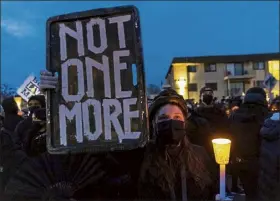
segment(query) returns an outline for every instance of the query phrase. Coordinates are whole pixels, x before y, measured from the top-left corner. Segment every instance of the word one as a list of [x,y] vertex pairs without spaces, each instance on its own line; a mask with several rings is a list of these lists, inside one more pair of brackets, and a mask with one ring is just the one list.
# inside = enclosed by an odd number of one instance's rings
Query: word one
[[[125,139],[139,139],[141,132],[131,132],[131,118],[139,118],[139,110],[134,111],[130,111],[130,107],[137,104],[137,98],[132,98],[132,91],[123,91],[121,81],[121,70],[127,70],[127,63],[121,61],[121,57],[130,57],[130,50],[125,48],[127,48],[125,34],[125,22],[132,20],[130,15],[122,16],[112,17],[105,19],[97,18],[93,18],[86,24],[86,28],[81,27],[83,24],[79,21],[75,22],[76,30],[72,29],[63,24],[59,24],[60,50],[61,72],[61,78],[62,96],[66,102],[74,102],[73,108],[69,109],[63,103],[59,107],[60,137],[60,144],[66,146],[67,144],[67,119],[71,121],[75,121],[76,133],[75,138],[78,143],[83,143],[84,137],[91,141],[97,140],[103,132],[106,140],[111,140],[112,136],[112,125],[116,132],[120,144]],[[93,68],[103,72],[104,90],[104,95],[105,99],[101,100],[95,99],[95,90],[93,76]],[[68,80],[68,71],[71,66],[75,66],[77,71],[77,82],[78,90],[77,94],[69,94],[69,83],[73,81]],[[117,24],[115,32],[110,31],[109,35],[116,34],[119,46],[114,49],[107,42],[107,37],[106,26],[110,26],[110,24]],[[74,38],[77,43],[77,57],[84,57],[82,58],[68,58],[67,52],[67,48],[71,48],[71,44],[67,44],[66,36]],[[88,122],[90,121],[89,107],[93,107],[94,122]],[[111,83],[110,74],[110,67],[113,68],[114,78],[114,83]],[[97,62],[93,57],[100,54],[102,62]],[[94,41],[98,36],[101,44],[97,47]],[[92,56],[85,56],[85,48],[94,55]],[[95,127],[95,132],[90,131],[90,125],[94,123]],[[124,128],[123,129],[119,120],[120,115],[124,115],[122,116]],[[94,25],[100,31],[97,35],[93,30]],[[115,97],[112,97],[112,91],[111,86],[114,86]],[[85,40],[83,30],[87,31]],[[106,51],[108,55],[104,55],[107,48],[111,51]],[[112,63],[112,67],[108,64]],[[109,62],[111,59],[113,62]],[[87,98],[85,101],[85,95]]]

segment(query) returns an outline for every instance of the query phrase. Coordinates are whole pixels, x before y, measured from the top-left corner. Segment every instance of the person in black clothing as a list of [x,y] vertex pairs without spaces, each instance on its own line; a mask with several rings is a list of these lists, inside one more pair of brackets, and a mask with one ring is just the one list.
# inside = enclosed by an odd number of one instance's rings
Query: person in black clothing
[[260,147],[260,138],[259,133],[264,121],[268,114],[268,110],[265,91],[262,88],[256,87],[249,89],[246,94],[244,98],[244,103],[240,107],[240,108],[233,113],[230,118],[231,123],[230,127],[232,135],[232,162],[233,167],[237,173],[243,185],[247,200],[253,200],[257,199],[257,182],[252,181],[257,181],[258,177],[258,163]]
[[145,157],[142,165],[139,183],[139,195],[140,199],[151,200],[207,200],[213,200],[217,191],[216,184],[217,178],[215,178],[213,173],[214,167],[209,157],[204,148],[190,143],[186,134],[187,119],[188,113],[184,99],[173,90],[164,90],[154,100],[149,109],[150,124],[152,133],[151,134],[152,142],[148,145]]
[[187,131],[187,135],[191,143],[204,147],[207,151],[212,150],[212,144],[210,140],[209,139],[210,134],[211,136],[211,131],[210,126],[207,120],[197,114],[195,110],[191,109],[189,109],[188,112],[189,115],[188,120],[188,125],[186,129]]
[[35,110],[40,108],[44,108],[46,107],[45,96],[43,95],[33,95],[28,101],[28,107],[29,113],[27,118],[20,122],[17,126],[15,130],[18,140],[17,144],[23,145],[25,143],[26,139],[26,132],[31,128],[32,124],[32,116]]
[[10,177],[15,171],[19,165],[25,157],[24,153],[20,151],[20,147],[17,147],[14,143],[17,139],[16,140],[16,135],[14,134],[14,130],[16,126],[22,119],[22,117],[18,115],[18,108],[16,103],[13,97],[9,97],[11,98],[4,99],[2,104],[5,115],[3,123],[3,127],[1,128],[0,135],[0,191],[3,192],[4,188]]
[[[143,160],[144,154],[144,148],[139,148],[134,150],[121,151],[117,152],[115,151],[106,153],[94,154],[89,154],[93,157],[98,159],[98,163],[97,167],[91,167],[97,169],[97,172],[103,172],[104,175],[100,178],[92,183],[88,184],[84,187],[76,192],[71,197],[80,201],[85,200],[133,200],[137,199],[137,187],[140,169]],[[53,76],[51,72],[43,71],[40,78],[40,87],[41,91],[51,90],[56,88],[57,84],[57,78]],[[23,196],[20,192],[21,186],[14,187],[10,185],[18,198]],[[28,146],[31,150],[31,154],[33,151],[32,144],[36,146],[36,137],[31,139],[26,141],[31,141]],[[46,152],[40,149],[39,152],[44,152],[43,154],[38,156],[32,157],[32,160],[35,160],[43,155],[51,155]],[[58,200],[67,195],[63,194],[66,192],[59,192]],[[87,164],[79,164],[78,160],[77,168],[75,167],[73,168],[79,170],[79,165],[87,166]],[[78,159],[88,154],[83,153],[78,155]],[[33,186],[36,192],[36,188],[41,189],[41,185]],[[73,167],[67,166],[64,171],[66,172]],[[64,175],[64,172],[55,172],[59,175]],[[42,187],[48,187],[49,184],[54,184],[51,182]],[[73,187],[76,187],[77,183],[73,182]],[[36,136],[37,133],[38,132],[32,132]],[[38,176],[40,179],[40,172],[38,172]],[[59,161],[57,166],[60,166]],[[58,195],[54,195],[55,198]],[[99,184],[97,186],[96,182]],[[65,178],[66,180],[69,178]],[[48,188],[45,190],[49,190]],[[16,189],[19,188],[20,190]]]
[[45,108],[41,108],[36,110],[35,110],[32,116],[32,124],[31,126],[26,133],[26,137],[23,144],[23,147],[25,151],[28,155],[33,157],[38,155],[47,151],[46,148],[47,147],[46,142],[46,110]]
[[[229,165],[229,169],[232,176],[232,179],[231,192],[234,193],[242,194],[243,192],[243,190],[239,187],[238,182],[238,172],[236,168],[234,168],[234,164],[233,166],[231,162]],[[230,113],[229,115],[233,115],[234,112],[239,109],[242,103],[242,99],[241,96],[237,96],[232,98],[229,103]]]
[[258,184],[259,186],[258,192],[259,200],[265,200],[276,201],[280,200],[280,171],[279,167],[280,155],[280,114],[278,109],[270,118],[266,119],[263,127],[262,128],[260,133],[262,141],[261,145],[260,156],[259,163],[260,161],[260,167]]
[[207,151],[210,153],[212,158],[214,159],[214,152],[211,144],[211,140],[217,138],[230,138],[229,127],[229,121],[225,111],[221,106],[214,103],[213,100],[214,94],[212,89],[208,87],[203,87],[200,91],[200,97],[201,95],[202,102],[198,108],[196,109],[196,113],[201,117],[207,120],[209,124],[210,128],[210,135],[206,136],[209,143]]
[[2,131],[9,133],[11,133],[11,136],[13,140],[14,141],[18,140],[17,139],[15,134],[14,133],[16,127],[19,122],[23,120],[23,118],[17,114],[19,110],[18,107],[14,99],[14,97],[10,97],[4,100],[3,99],[2,105],[5,115],[3,122]]

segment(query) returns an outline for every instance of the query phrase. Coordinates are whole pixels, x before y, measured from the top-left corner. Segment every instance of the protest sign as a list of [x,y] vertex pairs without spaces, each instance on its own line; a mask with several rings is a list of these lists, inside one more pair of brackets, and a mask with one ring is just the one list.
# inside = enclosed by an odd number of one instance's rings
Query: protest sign
[[25,101],[28,101],[30,97],[36,95],[40,94],[40,90],[39,87],[38,82],[35,76],[31,75],[24,81],[24,82],[17,90],[17,94],[22,97]]
[[47,67],[49,71],[58,74],[59,81],[57,90],[48,92],[48,134],[47,146],[50,153],[81,152],[94,152],[132,149],[144,146],[148,139],[147,110],[146,104],[144,72],[139,16],[136,8],[132,6],[99,9],[63,15],[50,18],[47,23]]

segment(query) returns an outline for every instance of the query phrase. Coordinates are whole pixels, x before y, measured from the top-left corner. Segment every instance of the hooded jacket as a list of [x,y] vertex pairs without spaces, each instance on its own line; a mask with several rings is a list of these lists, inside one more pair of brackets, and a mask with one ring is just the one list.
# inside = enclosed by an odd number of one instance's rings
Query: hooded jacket
[[16,102],[15,102],[13,97],[12,97],[5,99],[2,103],[3,109],[5,113],[4,121],[3,123],[3,127],[9,131],[13,132],[15,129],[17,125],[22,119],[22,117],[17,114],[18,112],[18,108]]
[[23,118],[17,114],[18,112],[18,108],[16,102],[15,102],[13,97],[12,97],[5,99],[2,103],[3,109],[5,113],[4,120],[3,118],[3,123],[0,133],[1,131],[1,135],[5,135],[4,134],[11,136],[10,137],[13,141],[14,142],[18,141],[17,136],[14,131],[17,125]]
[[260,165],[259,182],[258,180],[259,188],[259,194],[260,200],[280,200],[280,120],[273,120],[269,118],[265,121],[264,125],[261,130],[260,134],[262,141],[261,145],[260,158]]
[[[31,127],[32,125],[32,116],[28,116],[27,118],[20,122],[17,126],[15,130],[15,132],[17,136],[18,141],[15,143],[20,144],[24,144],[26,140],[26,134]],[[42,95],[34,95],[36,96],[32,96],[28,101],[29,102],[32,100],[36,100],[40,102],[42,108],[45,108],[46,106],[45,97]]]
[[242,159],[247,160],[259,158],[260,140],[259,133],[264,121],[264,119],[266,116],[266,109],[261,106],[248,104],[244,104],[232,114],[230,118],[231,122],[230,129],[232,136],[232,150],[233,156]]

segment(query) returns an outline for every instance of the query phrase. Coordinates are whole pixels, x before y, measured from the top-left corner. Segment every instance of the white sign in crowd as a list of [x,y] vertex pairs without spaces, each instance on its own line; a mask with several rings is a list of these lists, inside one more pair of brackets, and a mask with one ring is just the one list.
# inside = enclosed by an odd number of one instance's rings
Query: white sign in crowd
[[25,101],[28,101],[30,97],[36,95],[40,94],[39,84],[38,81],[35,76],[31,75],[30,75],[17,90],[17,94],[22,97]]

